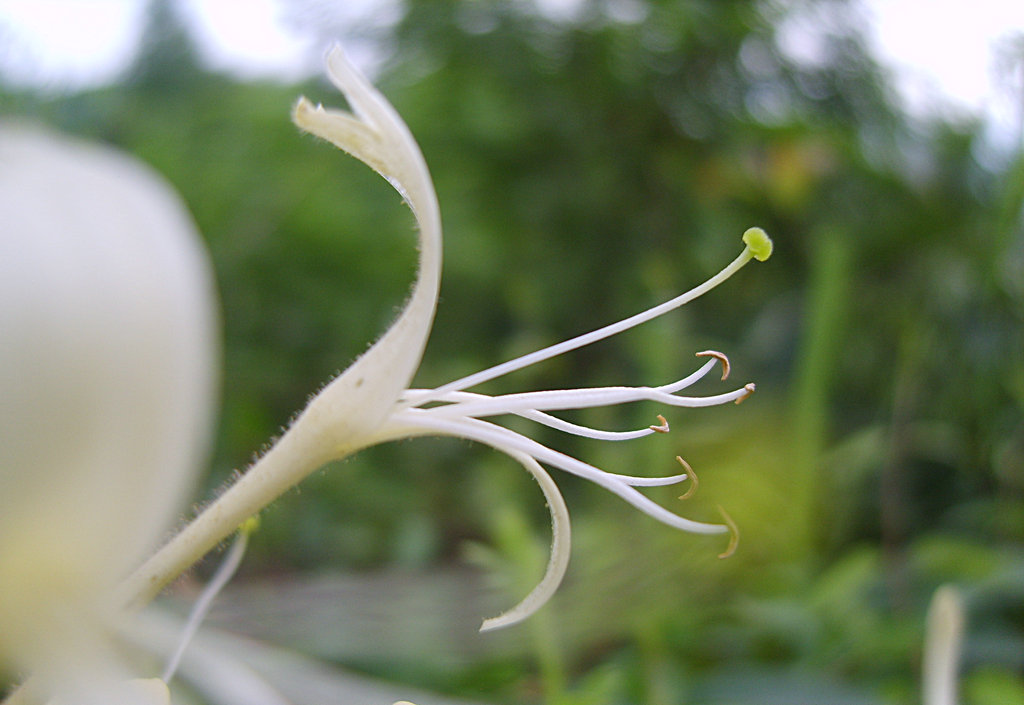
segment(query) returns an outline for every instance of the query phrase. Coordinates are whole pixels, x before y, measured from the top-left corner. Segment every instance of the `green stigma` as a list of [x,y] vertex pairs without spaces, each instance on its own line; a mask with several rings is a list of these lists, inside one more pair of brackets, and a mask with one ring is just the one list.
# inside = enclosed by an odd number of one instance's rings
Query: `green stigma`
[[763,229],[758,227],[753,227],[746,230],[742,235],[742,239],[749,249],[754,258],[762,262],[767,260],[771,256],[773,249],[773,244],[771,239]]

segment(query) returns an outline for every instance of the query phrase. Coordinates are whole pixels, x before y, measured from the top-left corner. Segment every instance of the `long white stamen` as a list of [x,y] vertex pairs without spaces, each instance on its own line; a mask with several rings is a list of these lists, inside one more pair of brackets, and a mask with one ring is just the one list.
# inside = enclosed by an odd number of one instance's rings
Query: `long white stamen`
[[645,387],[605,387],[532,392],[487,397],[421,410],[434,416],[445,417],[465,416],[470,417],[484,417],[535,410],[542,411],[581,409],[613,405],[644,400],[660,402],[667,405],[692,408],[714,406],[736,401],[749,395],[751,391],[748,386],[726,393],[705,397],[683,397],[662,392],[659,388]]
[[[464,401],[469,399],[494,398],[484,394],[458,391],[441,392],[447,385],[434,389],[407,389],[402,396],[403,401],[414,402],[411,406],[419,406],[431,402],[446,402]],[[705,363],[690,375],[675,382],[654,388],[660,391],[668,393],[672,393],[691,386],[707,375],[714,366],[719,358],[716,358]],[[722,359],[726,359],[725,365],[727,366],[727,359],[719,352],[714,355],[720,355]]]
[[611,441],[615,442],[635,439],[658,433],[667,433],[659,427],[649,426],[643,429],[627,431],[610,431],[592,428],[567,421],[539,411],[527,411],[518,415],[559,431],[582,437],[598,440]]
[[619,474],[602,471],[606,477],[623,483],[632,487],[651,487],[668,486],[680,483],[692,478],[690,474],[684,473],[669,476],[657,477],[643,477]]
[[428,398],[419,400],[421,404],[436,399],[451,391],[463,390],[537,363],[609,337],[658,317],[681,306],[711,290],[730,277],[748,262],[756,256],[749,243],[737,258],[717,274],[698,286],[664,303],[632,316],[590,332],[498,365],[438,387]]
[[[719,353],[715,355],[721,355],[721,359],[717,357],[705,363],[694,372],[682,379],[670,384],[657,387],[658,390],[667,393],[674,393],[690,386],[702,379],[712,370],[719,359],[726,360],[723,364],[723,370],[728,370],[728,361],[726,357]],[[727,375],[723,371],[723,381]]]
[[[567,421],[536,410],[524,410],[507,412],[552,428],[571,434],[598,440],[617,441],[630,440],[651,435],[657,432],[666,433],[668,428],[649,426],[643,429],[627,431],[607,431],[584,426]],[[459,391],[446,394],[443,398],[435,401],[448,402],[459,402],[483,400],[494,398],[483,394]],[[402,400],[415,400],[417,395],[424,396],[434,390],[422,389],[412,389],[403,394]]]
[[[448,393],[432,401],[451,403],[459,415],[476,416],[498,415],[508,413],[517,415],[566,433],[599,440],[616,441],[630,440],[647,436],[657,432],[668,432],[667,426],[649,426],[643,429],[628,431],[605,431],[573,423],[547,414],[530,405],[529,400],[525,404],[513,402],[515,394],[497,398],[479,393],[456,391]],[[673,383],[654,388],[654,392],[672,393],[692,385],[707,375],[717,362],[721,361],[725,370],[729,361],[720,353],[698,353],[705,356],[710,355],[714,357],[688,376]],[[417,406],[434,396],[436,390],[422,389],[410,389],[403,394],[402,401],[412,402]],[[578,390],[559,390],[547,394],[558,394],[603,393],[609,390],[633,388],[597,388]],[[472,413],[473,406],[467,412],[465,402],[476,402],[498,410],[485,413]],[[606,395],[590,406],[610,405],[622,402]],[[585,408],[576,405],[575,400],[572,406],[547,408]],[[733,396],[726,401],[734,400]]]
[[[559,468],[595,483],[616,494],[641,511],[666,524],[692,533],[715,534],[729,531],[726,526],[699,522],[681,517],[662,507],[633,488],[633,482],[646,484],[659,479],[667,482],[670,478],[632,478],[628,476],[614,475],[547,447],[531,439],[492,423],[472,418],[461,418],[452,419],[433,417],[426,410],[408,409],[395,414],[393,420],[402,430],[403,435],[423,435],[430,432],[476,440],[488,445],[514,449],[527,454],[539,461]],[[681,481],[688,476],[684,474],[671,477],[672,481]],[[418,428],[418,432],[408,433],[409,427]]]

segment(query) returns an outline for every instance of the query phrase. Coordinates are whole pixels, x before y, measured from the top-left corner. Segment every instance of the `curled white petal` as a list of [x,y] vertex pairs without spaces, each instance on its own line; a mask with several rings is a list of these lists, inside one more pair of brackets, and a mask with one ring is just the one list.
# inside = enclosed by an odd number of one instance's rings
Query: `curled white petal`
[[[334,46],[327,55],[328,75],[349,102],[354,114],[314,106],[304,98],[298,102],[293,113],[294,122],[303,130],[329,141],[360,159],[387,179],[401,195],[416,217],[419,235],[419,271],[412,293],[398,319],[378,341],[351,366],[322,390],[293,424],[294,431],[319,437],[313,441],[326,444],[325,452],[336,455],[345,451],[347,438],[370,432],[385,419],[393,403],[409,384],[419,364],[433,319],[439,290],[441,270],[441,228],[439,208],[429,172],[418,146],[404,122],[391,105],[347,58],[340,46]],[[340,417],[347,420],[345,430],[338,429]]]
[[539,484],[547,502],[552,522],[552,542],[548,564],[543,578],[527,596],[514,607],[498,616],[484,620],[480,628],[481,632],[493,630],[520,622],[529,617],[546,604],[562,582],[569,562],[571,538],[570,520],[567,506],[557,486],[550,476],[536,460],[524,453],[498,445],[493,445],[496,449],[505,453],[522,464],[533,476]]

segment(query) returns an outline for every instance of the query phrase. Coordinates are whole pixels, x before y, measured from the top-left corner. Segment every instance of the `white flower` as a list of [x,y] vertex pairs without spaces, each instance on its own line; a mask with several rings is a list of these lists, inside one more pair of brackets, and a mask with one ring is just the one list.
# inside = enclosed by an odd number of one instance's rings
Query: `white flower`
[[615,324],[431,390],[408,388],[421,359],[437,303],[441,270],[441,230],[438,203],[424,160],[404,122],[361,73],[350,64],[339,47],[327,55],[328,75],[349,101],[351,112],[324,109],[300,98],[293,115],[301,129],[328,140],[375,169],[396,188],[415,215],[420,230],[419,273],[408,302],[394,325],[362,356],[315,397],[272,448],[233,485],[121,587],[120,598],[125,604],[142,604],[255,513],[320,466],[381,442],[426,435],[458,436],[490,445],[517,460],[537,479],[551,509],[554,531],[551,561],[542,583],[514,609],[483,624],[485,630],[522,620],[545,603],[561,579],[569,556],[569,516],[559,490],[540,463],[556,467],[597,483],[658,520],[687,531],[710,534],[728,532],[729,526],[696,522],[670,512],[640,493],[636,487],[672,484],[686,480],[686,473],[660,478],[643,478],[609,473],[561,453],[485,419],[512,413],[570,432],[597,438],[620,440],[668,430],[665,424],[626,433],[607,432],[571,425],[547,413],[648,399],[676,406],[703,406],[743,401],[753,390],[752,384],[711,397],[687,397],[677,394],[704,376],[720,361],[727,373],[727,359],[718,352],[698,353],[710,357],[694,373],[664,386],[558,390],[492,397],[464,391],[485,381],[626,330],[689,302],[725,280],[751,259],[768,259],[772,243],[764,232],[754,227],[744,234],[745,249],[732,263],[705,283],[670,301]]
[[121,680],[108,638],[119,617],[119,606],[111,599],[115,587],[160,542],[186,500],[204,452],[211,421],[215,344],[211,277],[195,230],[180,202],[161,179],[139,163],[112,150],[61,138],[27,126],[0,126],[0,664],[33,672],[48,694],[58,694],[66,702],[103,702],[94,691]]

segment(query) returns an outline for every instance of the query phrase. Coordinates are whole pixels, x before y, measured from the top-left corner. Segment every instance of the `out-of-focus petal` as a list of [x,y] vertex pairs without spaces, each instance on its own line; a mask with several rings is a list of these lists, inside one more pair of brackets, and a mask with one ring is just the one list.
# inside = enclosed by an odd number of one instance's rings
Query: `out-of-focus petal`
[[204,453],[211,418],[216,348],[212,280],[195,226],[173,191],[154,172],[120,153],[23,126],[0,126],[0,596],[0,661],[35,668],[75,644],[70,632],[85,638],[107,618],[102,608],[113,586],[157,543],[181,508]]

